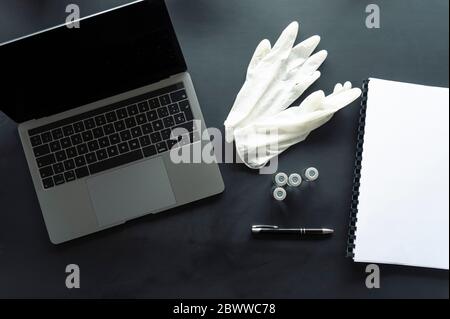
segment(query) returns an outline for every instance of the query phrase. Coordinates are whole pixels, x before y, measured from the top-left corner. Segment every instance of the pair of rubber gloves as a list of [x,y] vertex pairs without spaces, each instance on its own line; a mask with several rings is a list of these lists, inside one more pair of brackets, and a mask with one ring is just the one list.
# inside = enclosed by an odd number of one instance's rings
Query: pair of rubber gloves
[[335,112],[357,99],[361,94],[361,90],[357,88],[352,88],[351,83],[337,84],[332,94],[327,97],[323,91],[316,91],[309,96],[298,106],[287,108],[311,85],[322,75],[317,70],[327,57],[325,50],[312,54],[320,42],[320,36],[313,36],[295,46],[299,26],[297,22],[292,22],[282,33],[280,37],[272,48],[269,40],[263,40],[257,47],[249,65],[245,82],[238,95],[225,123],[226,141],[230,143],[235,141],[237,152],[242,161],[249,167],[256,169],[263,167],[271,159],[284,151],[291,146],[306,139],[310,132],[329,121]]

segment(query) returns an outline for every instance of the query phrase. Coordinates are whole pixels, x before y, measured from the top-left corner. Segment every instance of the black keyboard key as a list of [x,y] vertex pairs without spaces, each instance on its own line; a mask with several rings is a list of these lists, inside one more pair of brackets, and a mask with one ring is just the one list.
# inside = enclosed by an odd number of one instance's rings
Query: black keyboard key
[[178,102],[178,101],[187,99],[187,95],[185,89],[174,92],[170,94],[171,100],[174,102]]
[[93,135],[92,131],[88,130],[89,131],[85,131],[82,133],[83,141],[86,142],[93,140]]
[[114,145],[112,146],[107,148],[108,156],[111,157],[118,155],[118,149],[116,145]]
[[63,133],[61,129],[59,128],[52,131],[52,133],[53,139],[55,140],[59,139],[63,137]]
[[89,171],[87,167],[85,166],[86,167],[82,167],[75,169],[75,173],[77,178],[79,179],[85,177],[89,175]]
[[109,146],[110,146],[109,138],[107,137],[103,137],[98,140],[99,144],[99,145],[101,148],[105,148]]
[[33,151],[36,157],[38,157],[49,154],[50,153],[50,149],[49,144],[45,144],[33,148]]
[[180,108],[181,113],[182,112],[186,112],[185,111],[190,109],[190,104],[188,100],[184,100],[186,101],[182,101],[178,103]]
[[166,140],[170,139],[171,134],[171,130],[170,129],[166,129],[161,131],[162,140]]
[[78,156],[77,151],[75,147],[70,147],[72,148],[68,148],[66,151],[67,157],[69,158],[73,158],[77,156],[77,154]]
[[162,108],[158,108],[157,111],[159,118],[163,118],[169,115],[169,112],[167,107],[160,107]]
[[64,162],[64,166],[65,170],[70,170],[75,169],[75,163],[73,159],[70,159]]
[[39,170],[40,174],[42,178],[46,178],[52,176],[54,173],[51,165],[44,167]]
[[94,119],[90,118],[91,119],[86,119],[84,122],[85,129],[88,130],[95,128],[95,123]]
[[146,114],[138,114],[136,117],[137,124],[140,125],[144,124],[148,121],[147,120]]
[[127,153],[99,162],[89,165],[89,169],[92,174],[93,174],[113,168],[142,159],[143,157],[142,153],[140,149],[138,149],[138,150]]
[[53,177],[54,183],[56,185],[60,185],[65,183],[65,180],[63,174],[58,174]]
[[59,151],[55,153],[56,159],[59,162],[66,160],[67,158],[66,152],[63,150],[61,151]]
[[121,132],[120,131],[121,140],[123,141],[127,141],[131,139],[131,134],[130,130],[125,130]]
[[77,134],[71,136],[71,141],[73,145],[77,145],[82,143],[83,141],[81,134],[77,133]]
[[174,114],[175,123],[178,124],[184,123],[186,120],[184,114],[185,113],[179,113],[175,115]]
[[128,152],[130,150],[128,144],[129,143],[124,142],[122,144],[121,142],[118,146],[119,151],[121,154],[124,153]]
[[175,125],[174,118],[171,116],[169,116],[163,119],[164,126],[165,128],[169,128]]
[[174,103],[176,104],[172,104],[168,106],[169,113],[172,115],[180,112],[178,104]]
[[131,129],[131,134],[133,138],[136,138],[142,136],[142,131],[140,127],[135,127]]
[[35,135],[34,137],[33,135],[30,139],[31,144],[33,147],[42,144],[41,136],[39,135]]
[[130,118],[126,118],[125,121],[126,127],[129,128],[133,127],[137,125],[136,121],[134,117],[128,117]]
[[187,121],[189,121],[193,120],[193,114],[190,106],[189,101],[186,100],[179,103],[180,107],[180,109],[184,114]]
[[114,145],[119,143],[120,142],[120,138],[118,133],[115,133],[109,136],[109,137],[111,145]]
[[58,163],[53,165],[53,170],[55,174],[59,174],[63,172],[64,172],[64,168],[63,163]]
[[97,161],[97,158],[95,153],[93,151],[92,153],[86,154],[85,157],[88,164],[91,164]]
[[158,153],[160,153],[164,152],[168,150],[166,142],[162,141],[164,142],[160,142],[156,144],[156,146]]
[[143,152],[145,157],[149,157],[157,154],[157,151],[155,146],[153,145],[149,145],[151,146],[145,147],[143,148]]
[[148,101],[144,101],[140,103],[138,103],[139,112],[143,113],[144,112],[149,111],[150,108],[147,102]]
[[148,100],[148,103],[151,109],[155,109],[159,107],[160,105],[159,100],[157,98],[153,98],[153,99]]
[[86,143],[82,144],[81,144],[77,146],[77,150],[79,155],[82,155],[87,153],[88,152],[88,148]]
[[123,119],[129,116],[128,115],[128,114],[125,108],[120,109],[116,110],[116,112],[118,119]]
[[162,106],[170,104],[171,102],[169,95],[165,94],[167,95],[160,96],[159,99],[160,103]]
[[103,129],[106,135],[110,135],[114,133],[115,133],[114,125],[112,124],[108,124],[104,126]]
[[159,132],[154,132],[156,133],[152,133],[150,136],[152,143],[156,144],[157,143],[161,141],[162,140],[161,135]]
[[93,152],[99,149],[100,148],[97,140],[93,140],[93,141],[88,142],[88,145],[87,143],[90,152]]
[[97,126],[101,126],[106,124],[106,119],[104,115],[100,115],[95,117],[95,122]]
[[146,124],[142,126],[142,130],[144,134],[149,134],[153,132],[153,129],[151,124],[149,123],[147,124]]
[[157,120],[152,123],[153,129],[154,131],[158,131],[163,129],[164,127],[163,122],[161,120]]
[[148,121],[151,122],[158,119],[158,116],[156,111],[155,110],[151,110],[153,111],[150,111],[146,113]]
[[46,189],[50,188],[54,186],[53,178],[50,177],[50,178],[43,179],[43,185],[44,189]]
[[66,137],[74,134],[74,130],[72,125],[68,125],[64,127],[63,126],[63,130],[62,128],[64,135],[65,137],[66,135]]
[[73,170],[70,171],[66,172],[65,171],[64,175],[66,182],[70,182],[75,180],[76,179],[75,174]]
[[112,112],[108,112],[105,116],[108,123],[114,122],[117,121],[117,116],[115,112],[113,110]]
[[59,141],[54,141],[49,144],[50,148],[51,151],[54,152],[61,150],[61,146]]
[[114,125],[116,131],[119,132],[125,129],[125,124],[123,120],[122,120],[115,122]]
[[79,156],[74,159],[74,160],[76,167],[80,167],[86,165],[86,161],[84,156]]
[[50,132],[45,132],[41,134],[41,138],[43,143],[48,143],[52,141],[52,136]]
[[150,137],[147,135],[140,137],[139,140],[142,147],[144,147],[150,145],[151,143]]
[[101,149],[96,152],[97,159],[100,161],[106,159],[108,156],[106,149]]
[[139,113],[137,106],[138,105],[130,105],[132,106],[128,106],[127,109],[129,115],[131,116],[135,115]]
[[72,146],[71,139],[68,137],[64,137],[66,138],[62,138],[60,141],[62,148],[64,148],[64,149],[69,147]]
[[102,127],[97,127],[92,130],[92,131],[94,138],[98,139],[99,138],[103,137],[105,135]]
[[128,143],[131,150],[135,150],[140,148],[140,147],[138,139],[132,139],[134,140],[130,140]]
[[79,133],[85,130],[85,128],[84,123],[80,121],[81,122],[78,122],[74,124],[73,123],[74,131],[77,133]]

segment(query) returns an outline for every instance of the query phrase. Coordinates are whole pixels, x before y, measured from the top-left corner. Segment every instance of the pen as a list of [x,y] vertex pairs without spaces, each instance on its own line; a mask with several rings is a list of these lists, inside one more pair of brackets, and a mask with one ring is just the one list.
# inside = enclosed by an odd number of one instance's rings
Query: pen
[[315,235],[331,235],[334,231],[333,229],[323,228],[280,228],[279,226],[269,225],[252,225],[252,234],[265,234],[263,233],[271,234],[294,234],[302,236]]

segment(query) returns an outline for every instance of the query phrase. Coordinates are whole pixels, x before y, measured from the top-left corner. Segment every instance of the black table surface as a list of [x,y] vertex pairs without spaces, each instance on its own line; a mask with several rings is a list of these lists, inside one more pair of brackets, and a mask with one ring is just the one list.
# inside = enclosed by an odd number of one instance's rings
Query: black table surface
[[[320,181],[289,194],[284,204],[278,205],[271,200],[271,176],[260,175],[237,163],[220,165],[226,187],[223,194],[155,216],[147,216],[115,228],[58,246],[52,245],[49,241],[14,123],[0,113],[0,297],[63,297],[236,298],[354,298],[427,297],[449,298],[449,271],[387,265],[381,265],[381,289],[368,289],[365,285],[365,265],[356,263],[345,257],[359,103],[355,102],[338,113],[329,123],[312,133],[306,141],[290,149],[279,157],[279,170],[291,173],[313,165],[320,170]],[[196,88],[207,125],[220,128],[243,81],[246,68],[255,47],[265,36],[273,42],[288,23],[294,20],[300,21],[300,40],[317,33],[323,37],[319,49],[328,49],[329,55],[321,69],[322,77],[302,96],[319,89],[330,92],[335,83],[348,80],[359,86],[364,78],[372,77],[448,87],[449,36],[448,21],[449,4],[447,0],[378,0],[381,16],[381,28],[368,30],[365,25],[365,8],[371,1],[343,0],[328,1],[270,0],[167,0],[168,7]],[[2,0],[0,4],[0,41],[5,41],[64,22],[67,0],[24,1]],[[322,240],[259,240],[251,237],[250,225],[267,223],[291,226],[327,226],[335,229],[334,237]],[[78,0],[83,15],[101,11],[127,1]],[[68,290],[65,285],[65,266],[74,263],[81,268],[81,288]]]

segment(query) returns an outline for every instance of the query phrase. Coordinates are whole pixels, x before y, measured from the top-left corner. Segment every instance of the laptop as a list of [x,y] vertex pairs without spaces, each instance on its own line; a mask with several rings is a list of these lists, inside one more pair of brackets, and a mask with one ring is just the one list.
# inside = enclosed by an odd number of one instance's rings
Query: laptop
[[[81,19],[78,29],[63,25],[5,43],[0,46],[0,65],[3,80],[1,110],[18,124],[19,135],[51,242],[58,244],[114,226],[144,215],[157,213],[220,193],[225,189],[217,163],[176,163],[169,154],[175,150],[179,152],[211,143],[190,76],[166,7],[163,0],[148,0],[135,2]],[[173,134],[175,128],[185,134],[177,136]]]

